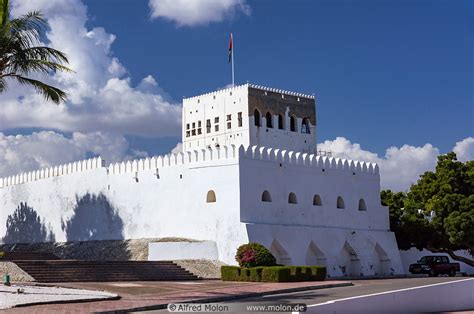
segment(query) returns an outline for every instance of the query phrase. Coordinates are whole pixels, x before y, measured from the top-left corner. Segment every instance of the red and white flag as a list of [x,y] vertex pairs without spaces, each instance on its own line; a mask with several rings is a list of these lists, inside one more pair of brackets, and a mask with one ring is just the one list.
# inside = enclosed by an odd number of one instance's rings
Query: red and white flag
[[232,32],[230,35],[229,47],[228,54],[229,54],[228,57],[228,62],[230,63],[232,60],[232,53],[233,45],[233,41]]

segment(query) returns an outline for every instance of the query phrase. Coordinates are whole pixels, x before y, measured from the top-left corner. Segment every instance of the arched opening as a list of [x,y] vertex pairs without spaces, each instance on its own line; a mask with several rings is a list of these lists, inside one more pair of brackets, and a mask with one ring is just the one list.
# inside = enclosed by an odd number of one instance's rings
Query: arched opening
[[301,133],[308,134],[310,134],[309,123],[309,119],[307,118],[303,118],[302,123],[301,129]]
[[272,116],[270,112],[267,112],[265,116],[266,120],[266,127],[269,128],[273,128],[273,125]]
[[260,112],[256,109],[255,108],[254,115],[254,122],[255,126],[256,126],[260,127],[261,125],[261,117]]
[[295,193],[291,192],[292,193],[289,193],[288,199],[288,203],[293,204],[297,204],[297,198]]
[[340,258],[338,262],[338,266],[343,276],[360,276],[360,261],[356,252],[348,242],[345,242],[343,247],[341,251]]
[[387,254],[383,248],[377,243],[376,244],[374,250],[374,274],[377,275],[389,275],[393,274],[393,270],[391,268],[391,262]]
[[271,195],[269,191],[265,190],[262,194],[262,202],[272,202],[272,200]]
[[290,131],[296,132],[297,131],[296,126],[297,120],[296,122],[296,117],[292,115],[290,118]]
[[306,255],[306,265],[309,266],[326,266],[327,264],[326,256],[324,254],[313,241],[311,241],[308,248]]
[[292,261],[288,253],[280,243],[275,239],[274,239],[269,249],[271,252],[275,257],[278,264],[287,265],[292,265]]
[[207,193],[206,202],[208,203],[212,203],[216,202],[216,195],[214,191],[213,190],[209,190]]
[[315,194],[313,198],[313,205],[316,206],[322,206],[322,201],[320,195],[316,194]]
[[340,196],[338,196],[337,199],[337,208],[342,209],[346,208],[345,207],[344,201],[342,197]]
[[278,116],[278,129],[284,129],[284,121],[283,116],[284,115],[280,114]]
[[366,204],[364,199],[360,199],[359,201],[358,208],[359,211],[366,211],[367,209]]

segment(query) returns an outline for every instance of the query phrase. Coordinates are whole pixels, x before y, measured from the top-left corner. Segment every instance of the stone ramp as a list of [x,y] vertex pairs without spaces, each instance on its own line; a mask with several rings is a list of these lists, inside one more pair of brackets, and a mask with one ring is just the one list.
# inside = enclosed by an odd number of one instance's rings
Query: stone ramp
[[171,261],[95,261],[73,260],[16,260],[14,263],[27,273],[37,281],[46,283],[61,282],[97,282],[120,281],[165,281],[188,280],[197,280],[199,278]]

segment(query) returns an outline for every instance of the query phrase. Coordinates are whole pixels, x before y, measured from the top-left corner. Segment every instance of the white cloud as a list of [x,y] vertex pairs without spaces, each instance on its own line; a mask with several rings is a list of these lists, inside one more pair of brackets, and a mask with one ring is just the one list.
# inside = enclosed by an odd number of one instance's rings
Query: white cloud
[[26,135],[7,136],[0,132],[0,177],[6,176],[50,166],[62,164],[87,158],[91,156],[101,156],[108,162],[118,161],[135,157],[142,157],[145,153],[138,151],[129,152],[129,147],[128,143],[124,137],[120,135],[108,134],[97,132],[84,134],[76,132],[70,137],[51,131],[42,131]]
[[58,73],[44,79],[48,82],[65,90],[69,95],[69,101],[65,104],[57,106],[45,101],[31,89],[20,86],[9,81],[10,87],[7,93],[2,94],[2,105],[0,109],[0,129],[27,127],[53,128],[69,132],[84,132],[99,131],[155,137],[180,134],[181,106],[170,100],[168,95],[158,87],[155,78],[150,75],[146,76],[138,86],[134,87],[126,76],[128,71],[113,54],[111,48],[116,37],[101,27],[87,29],[87,8],[82,2],[73,0],[61,0],[47,1],[23,0],[12,2],[12,13],[16,16],[34,10],[40,10],[48,20],[51,29],[47,32],[48,44],[66,53],[70,61],[70,66],[76,73]]
[[385,156],[380,157],[375,153],[362,149],[360,144],[352,143],[344,137],[338,137],[332,141],[328,140],[318,145],[318,149],[327,151],[331,151],[334,157],[338,157],[373,162],[377,163],[380,169],[381,183],[382,189],[390,189],[396,191],[404,191],[409,189],[409,187],[417,181],[420,175],[426,171],[432,171],[436,165],[437,157],[440,153],[438,149],[430,144],[426,144],[421,147],[416,147],[408,145],[404,145],[400,148],[396,147],[391,147],[386,150]]
[[171,151],[171,153],[175,154],[180,153],[183,151],[182,144],[180,141]]
[[152,18],[164,18],[174,22],[179,26],[187,26],[204,25],[213,22],[219,22],[230,16],[234,15],[239,11],[247,15],[249,15],[251,11],[250,7],[245,0],[148,0]]
[[474,160],[474,139],[473,137],[470,137],[466,138],[461,141],[457,142],[453,150],[457,155],[458,160],[463,161],[465,161]]

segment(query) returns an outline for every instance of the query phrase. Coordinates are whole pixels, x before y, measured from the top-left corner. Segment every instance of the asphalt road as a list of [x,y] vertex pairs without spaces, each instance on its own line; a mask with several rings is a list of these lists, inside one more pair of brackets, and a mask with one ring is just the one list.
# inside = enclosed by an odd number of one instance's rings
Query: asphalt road
[[[279,294],[228,301],[222,304],[229,304],[231,308],[236,308],[232,305],[238,305],[240,309],[236,312],[243,312],[244,306],[251,305],[260,305],[280,303],[282,304],[293,303],[304,303],[307,305],[320,304],[328,301],[383,292],[416,287],[438,283],[459,280],[463,277],[437,277],[433,278],[427,277],[421,278],[412,278],[360,280],[352,280],[353,286],[334,288],[315,290],[291,293]],[[168,309],[167,310],[153,311],[151,313],[169,313]]]

